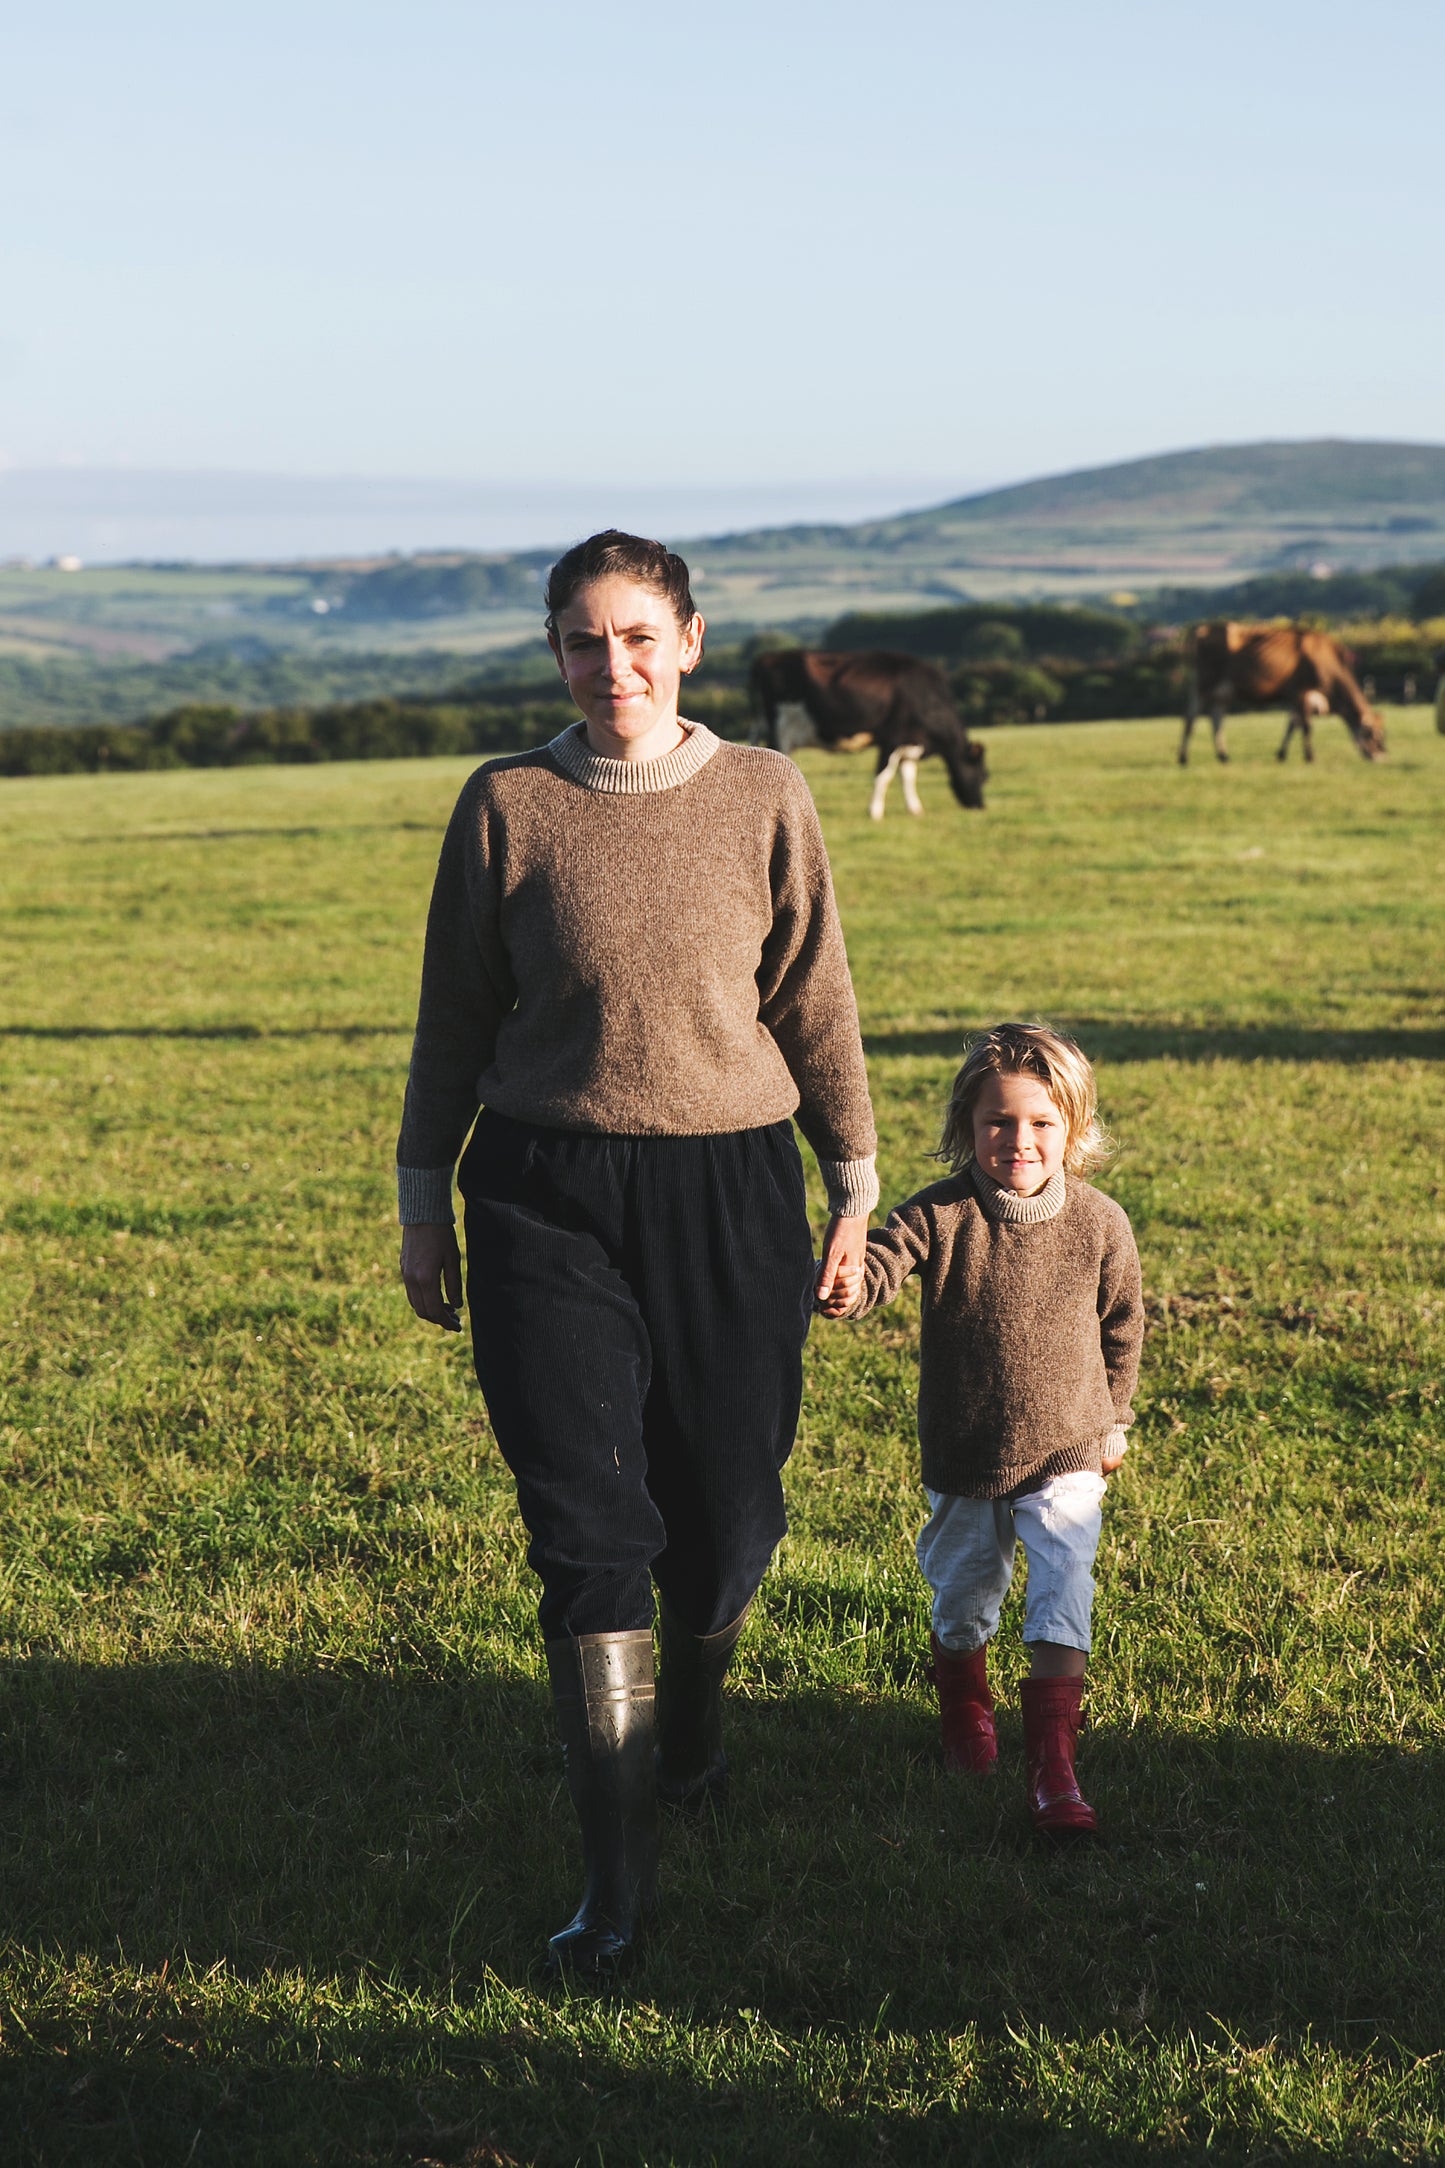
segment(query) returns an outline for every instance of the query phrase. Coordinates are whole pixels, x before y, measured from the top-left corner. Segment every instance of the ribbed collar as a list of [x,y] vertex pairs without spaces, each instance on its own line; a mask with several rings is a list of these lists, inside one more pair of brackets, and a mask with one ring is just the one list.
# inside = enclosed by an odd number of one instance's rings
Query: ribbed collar
[[1018,1195],[996,1183],[973,1161],[969,1167],[969,1174],[982,1209],[988,1217],[1000,1223],[1017,1226],[1043,1225],[1058,1215],[1066,1202],[1066,1175],[1061,1167],[1040,1191],[1026,1197]]
[[632,762],[596,754],[588,746],[583,723],[571,725],[547,745],[547,750],[564,772],[587,788],[604,793],[634,795],[662,793],[684,783],[701,770],[720,748],[721,740],[705,726],[680,718],[688,734],[681,744],[667,754],[646,762]]

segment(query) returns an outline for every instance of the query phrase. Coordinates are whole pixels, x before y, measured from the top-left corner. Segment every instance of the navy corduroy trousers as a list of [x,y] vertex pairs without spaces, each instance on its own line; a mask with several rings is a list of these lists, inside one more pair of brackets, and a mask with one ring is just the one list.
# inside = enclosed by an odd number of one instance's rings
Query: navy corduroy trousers
[[786,1524],[780,1473],[795,1440],[814,1271],[801,1164],[790,1122],[725,1135],[629,1137],[545,1129],[483,1110],[458,1171],[465,1208],[468,1302],[476,1370],[496,1438],[515,1480],[533,1568],[542,1582],[539,1617],[546,1638],[649,1627],[655,1583],[688,1630],[708,1635],[733,1621],[753,1596]]

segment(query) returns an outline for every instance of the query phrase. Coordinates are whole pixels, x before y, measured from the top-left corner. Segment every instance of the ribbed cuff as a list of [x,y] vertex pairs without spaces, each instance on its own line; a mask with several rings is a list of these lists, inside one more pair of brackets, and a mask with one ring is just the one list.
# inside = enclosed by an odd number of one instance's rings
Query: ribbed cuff
[[401,1225],[453,1223],[455,1218],[452,1194],[453,1169],[450,1165],[436,1170],[397,1166],[399,1220]]
[[843,1216],[868,1216],[878,1204],[880,1193],[875,1157],[871,1155],[866,1158],[848,1161],[820,1160],[819,1164],[825,1187],[830,1213]]

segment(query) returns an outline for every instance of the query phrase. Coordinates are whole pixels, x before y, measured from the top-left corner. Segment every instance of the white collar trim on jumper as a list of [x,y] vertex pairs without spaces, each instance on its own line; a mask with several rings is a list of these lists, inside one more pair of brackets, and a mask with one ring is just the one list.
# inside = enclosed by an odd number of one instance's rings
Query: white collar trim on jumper
[[602,793],[636,795],[661,793],[682,784],[699,772],[720,748],[722,741],[705,726],[678,718],[689,735],[669,753],[648,761],[628,761],[595,754],[587,743],[584,722],[569,726],[544,748],[565,773],[588,788]]
[[982,1209],[989,1218],[1007,1225],[1026,1226],[1043,1224],[1055,1218],[1063,1208],[1066,1200],[1066,1175],[1061,1167],[1040,1190],[1029,1196],[1020,1196],[996,1183],[976,1162],[970,1162],[968,1172]]

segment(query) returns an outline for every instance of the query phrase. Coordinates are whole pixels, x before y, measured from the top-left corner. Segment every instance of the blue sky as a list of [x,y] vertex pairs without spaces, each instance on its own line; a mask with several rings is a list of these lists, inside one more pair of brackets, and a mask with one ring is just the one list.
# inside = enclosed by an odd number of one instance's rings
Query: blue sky
[[1441,276],[1445,11],[1436,0],[1258,0],[1197,6],[730,0],[726,5],[253,2],[78,2],[0,31],[0,181],[8,209],[0,273],[0,456],[6,463],[429,478],[519,489],[766,495],[778,510],[925,502],[972,486],[1202,442],[1327,434],[1445,440],[1445,282]]

